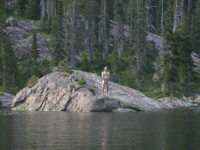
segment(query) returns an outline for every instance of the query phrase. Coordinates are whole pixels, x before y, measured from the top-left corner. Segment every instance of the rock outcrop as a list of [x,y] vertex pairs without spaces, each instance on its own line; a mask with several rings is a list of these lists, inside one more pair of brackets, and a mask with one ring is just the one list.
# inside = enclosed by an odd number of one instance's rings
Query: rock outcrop
[[191,102],[200,104],[200,94],[195,94],[193,95],[186,98]]
[[[31,31],[33,31],[37,26],[37,25],[23,21],[18,21],[13,18],[14,17],[9,17],[6,22],[8,26],[7,26],[5,30],[8,34],[11,40],[15,56],[19,59],[21,59],[30,55],[32,51],[32,36]],[[37,40],[37,49],[39,53],[39,59],[38,57],[39,62],[41,60],[47,59],[47,60],[51,59],[51,50],[49,45],[43,37],[39,34],[38,33],[36,38]]]
[[198,103],[200,103],[200,95],[199,96],[195,96],[197,97],[193,100],[193,102]]
[[196,54],[198,53],[193,52],[191,55],[192,58],[196,67],[195,68],[195,69],[199,76],[200,74],[200,55]]
[[170,108],[174,108],[187,107],[196,106],[196,105],[191,103],[191,101],[190,103],[188,99],[188,101],[183,101],[177,98],[173,98],[165,97],[159,100],[159,102],[161,102],[165,107]]
[[[21,90],[15,97],[12,104],[13,110],[19,110],[42,111],[75,111],[82,112],[105,111],[130,112],[131,111],[141,111],[156,110],[164,108],[171,108],[174,106],[169,106],[147,97],[140,92],[130,88],[116,84],[118,83],[109,82],[109,88],[110,90],[108,95],[102,95],[101,88],[101,79],[98,75],[81,71],[74,70],[72,74],[61,72],[54,72],[47,75],[38,80],[37,84],[31,87],[27,87]],[[85,83],[79,83],[80,79],[87,82]],[[189,105],[181,105],[184,106],[190,106]]]
[[6,93],[5,92],[3,96],[0,96],[0,108],[11,108],[13,97],[14,99],[14,96],[10,94]]

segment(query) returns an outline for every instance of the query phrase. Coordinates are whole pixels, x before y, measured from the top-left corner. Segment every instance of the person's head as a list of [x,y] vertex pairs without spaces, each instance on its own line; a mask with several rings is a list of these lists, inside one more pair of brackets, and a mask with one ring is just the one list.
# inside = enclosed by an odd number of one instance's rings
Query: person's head
[[108,68],[106,67],[104,67],[104,71],[108,71]]

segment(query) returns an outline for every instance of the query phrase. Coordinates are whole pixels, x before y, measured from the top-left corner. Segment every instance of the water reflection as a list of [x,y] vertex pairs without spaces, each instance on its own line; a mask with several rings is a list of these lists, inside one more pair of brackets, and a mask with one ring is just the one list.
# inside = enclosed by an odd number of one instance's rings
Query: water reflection
[[124,113],[77,113],[55,112],[31,112],[26,113],[20,112],[12,112],[0,111],[0,150],[39,150],[43,149],[47,150],[66,149],[72,150],[79,149],[89,150],[87,149],[98,150],[100,149],[105,150],[135,150],[189,150],[196,150],[200,145],[199,141],[200,137],[200,112],[198,109],[188,110],[185,109],[181,110],[173,110],[160,112]]

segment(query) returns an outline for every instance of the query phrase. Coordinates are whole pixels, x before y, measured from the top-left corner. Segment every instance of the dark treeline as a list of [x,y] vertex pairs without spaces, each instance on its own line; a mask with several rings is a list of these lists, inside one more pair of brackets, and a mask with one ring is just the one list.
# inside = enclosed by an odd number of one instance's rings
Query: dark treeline
[[[39,77],[50,71],[44,70],[44,67],[59,66],[65,65],[70,66],[75,69],[99,73],[104,66],[108,66],[111,72],[111,80],[127,86],[138,89],[144,92],[148,95],[156,98],[164,96],[179,96],[195,94],[199,92],[199,82],[198,77],[200,73],[200,69],[196,67],[191,56],[194,54],[200,58],[200,0],[99,0],[26,0],[17,0],[13,7],[10,9],[1,8],[1,11],[5,11],[5,14],[21,16],[34,20],[41,19],[40,27],[34,32],[44,32],[52,37],[51,48],[52,46],[52,61],[44,63],[46,65],[38,65],[37,58],[37,46],[34,42],[35,37],[33,32],[31,68],[27,69],[30,59],[18,60],[18,67],[9,64],[17,64],[9,61],[7,65],[5,60],[4,51],[9,52],[7,49],[12,49],[8,41],[7,48],[4,42],[0,42],[0,58],[0,82],[4,88],[6,83],[5,73],[8,74],[13,82],[15,77],[20,79],[22,83],[18,86],[24,86],[27,79],[34,75]],[[147,35],[150,33],[156,34],[163,38],[163,42],[158,43],[164,48],[157,49],[152,42],[147,41]],[[5,71],[4,64],[8,70],[10,66],[11,71]],[[1,38],[7,36],[2,31]],[[14,57],[12,52],[7,55]],[[29,76],[25,75],[29,70]],[[3,27],[1,24],[1,32]]]

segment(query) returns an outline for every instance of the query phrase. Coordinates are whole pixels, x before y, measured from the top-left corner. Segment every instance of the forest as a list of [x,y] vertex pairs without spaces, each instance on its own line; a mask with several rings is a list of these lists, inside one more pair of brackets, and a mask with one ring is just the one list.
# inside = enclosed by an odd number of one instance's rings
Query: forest
[[[35,80],[55,70],[55,69],[68,72],[74,69],[100,74],[105,65],[111,73],[111,80],[121,84],[141,91],[148,96],[157,99],[165,96],[174,97],[182,97],[189,96],[200,93],[200,79],[199,81],[200,70],[200,0],[88,0],[6,0],[0,0],[0,93],[5,92],[14,94]],[[36,22],[37,26],[31,33],[32,37],[31,52],[29,56],[20,59],[16,57],[9,37],[5,30],[7,26],[6,21],[9,16],[13,16],[17,20]],[[44,35],[50,39],[48,43],[51,48],[51,59],[40,60],[39,57],[37,34]],[[148,36],[152,34],[160,39],[157,43],[147,40]]]

